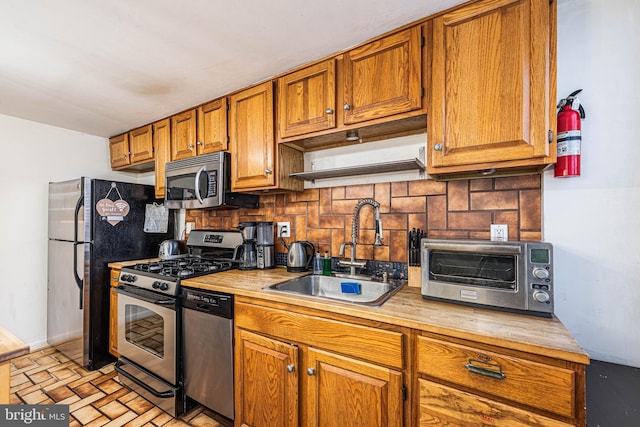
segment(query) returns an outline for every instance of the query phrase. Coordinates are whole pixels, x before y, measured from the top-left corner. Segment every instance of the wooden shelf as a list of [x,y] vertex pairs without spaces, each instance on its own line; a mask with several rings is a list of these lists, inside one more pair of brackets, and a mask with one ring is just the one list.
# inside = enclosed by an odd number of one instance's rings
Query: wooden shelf
[[417,158],[413,158],[415,159],[386,162],[366,165],[327,169],[314,171],[295,173],[289,174],[289,177],[301,180],[312,181],[319,179],[342,177],[359,175],[384,173],[401,171],[416,170],[425,171],[425,165],[423,161]]

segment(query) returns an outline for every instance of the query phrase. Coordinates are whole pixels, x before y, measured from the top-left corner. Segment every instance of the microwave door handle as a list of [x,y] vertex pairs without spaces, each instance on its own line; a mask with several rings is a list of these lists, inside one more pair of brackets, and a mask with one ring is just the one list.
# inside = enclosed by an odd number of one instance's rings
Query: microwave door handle
[[204,204],[204,201],[200,194],[200,178],[201,174],[205,172],[205,166],[203,166],[196,172],[195,179],[195,193],[198,200],[201,204]]

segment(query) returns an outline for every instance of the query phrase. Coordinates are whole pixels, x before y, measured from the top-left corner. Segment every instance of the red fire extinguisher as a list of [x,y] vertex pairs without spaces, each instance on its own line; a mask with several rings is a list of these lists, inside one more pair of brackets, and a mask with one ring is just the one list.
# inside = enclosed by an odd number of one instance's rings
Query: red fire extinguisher
[[579,89],[572,93],[566,98],[561,100],[557,107],[558,108],[557,125],[557,161],[555,165],[554,177],[569,177],[580,176],[581,138],[581,119],[585,119],[585,111],[576,95],[583,90]]

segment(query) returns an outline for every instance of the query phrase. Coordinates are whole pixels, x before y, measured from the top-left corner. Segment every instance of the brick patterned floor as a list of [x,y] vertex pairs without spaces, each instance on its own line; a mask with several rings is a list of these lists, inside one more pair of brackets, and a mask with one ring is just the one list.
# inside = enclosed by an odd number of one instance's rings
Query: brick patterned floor
[[121,385],[112,364],[95,371],[89,371],[81,367],[53,348],[47,347],[12,360],[11,377],[10,404],[68,404],[70,413],[70,426],[105,426],[109,427],[124,426],[191,426],[230,427],[230,423],[213,412],[201,406],[178,418],[174,418],[134,392]]

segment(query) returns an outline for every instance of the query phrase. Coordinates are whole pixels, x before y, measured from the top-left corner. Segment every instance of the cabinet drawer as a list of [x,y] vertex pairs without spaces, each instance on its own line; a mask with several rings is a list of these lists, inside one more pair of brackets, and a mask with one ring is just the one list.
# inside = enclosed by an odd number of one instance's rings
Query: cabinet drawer
[[237,327],[247,329],[292,342],[305,344],[341,353],[347,353],[351,356],[379,364],[402,369],[404,365],[403,358],[403,333],[390,331],[312,316],[289,312],[273,308],[236,302],[235,306],[234,321]]
[[420,391],[419,404],[419,426],[430,427],[440,426],[455,427],[481,427],[489,425],[500,427],[569,427],[569,424],[484,398],[472,394],[459,391],[443,385],[420,379],[419,384]]
[[419,373],[485,393],[541,409],[570,418],[574,418],[575,398],[575,371],[480,349],[464,345],[451,343],[419,335],[417,342],[417,364]]

